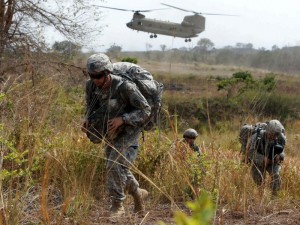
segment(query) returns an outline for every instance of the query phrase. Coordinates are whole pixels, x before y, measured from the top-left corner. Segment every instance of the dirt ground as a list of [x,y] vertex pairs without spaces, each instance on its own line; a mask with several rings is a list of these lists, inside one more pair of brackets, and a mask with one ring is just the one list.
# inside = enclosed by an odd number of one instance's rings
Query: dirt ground
[[[250,214],[245,217],[243,212],[229,212],[217,213],[216,217],[212,224],[217,225],[246,225],[244,224],[253,225],[257,224],[262,225],[279,225],[296,225],[300,224],[300,208],[296,209],[290,209],[274,212],[267,215]],[[125,225],[134,224],[157,225],[161,221],[168,225],[175,224],[172,211],[168,205],[160,205],[153,209],[148,209],[146,215],[143,217],[138,217],[129,213],[128,213],[122,218],[113,220],[104,215],[108,212],[102,208],[95,209],[95,213],[98,213],[99,217],[95,217],[91,218],[92,224],[104,224],[102,225],[117,224]]]
[[[89,221],[86,221],[86,224],[97,225],[111,225],[115,224],[122,225],[158,225],[160,221],[161,221],[168,225],[175,225],[173,217],[173,212],[177,210],[169,204],[160,204],[155,207],[151,207],[147,206],[145,215],[142,218],[132,213],[131,212],[131,206],[127,204],[125,206],[126,214],[121,218],[110,218],[107,208],[110,206],[101,204],[101,202],[95,203],[90,212]],[[248,212],[246,216],[243,212],[233,211],[218,210],[215,218],[212,224],[215,225],[226,225],[224,224],[233,225],[276,225],[296,225],[300,224],[300,210],[299,205],[295,204],[294,206],[289,209],[271,212],[272,211],[263,213],[265,214],[251,213]],[[82,222],[70,221],[66,218],[63,224],[82,224]],[[181,204],[180,209],[188,213],[188,210]]]
[[[125,214],[122,218],[110,218],[108,209],[110,205],[106,197],[95,197],[85,205],[80,204],[75,201],[63,201],[62,194],[58,191],[52,191],[48,203],[46,207],[40,204],[40,188],[33,188],[28,191],[25,199],[22,200],[23,213],[16,218],[10,218],[9,222],[0,224],[13,224],[28,225],[32,224],[81,225],[159,225],[159,222],[163,222],[167,225],[175,225],[174,216],[174,212],[179,210],[185,212],[188,216],[191,213],[184,203],[178,203],[174,204],[166,203],[155,203],[157,200],[150,198],[145,201],[145,213],[142,217],[132,213],[133,207],[133,200],[130,195],[124,202]],[[211,225],[300,225],[300,202],[292,199],[284,201],[279,197],[277,198],[264,201],[264,204],[254,202],[248,205],[246,211],[239,211],[230,208],[229,204],[223,205],[219,205]]]

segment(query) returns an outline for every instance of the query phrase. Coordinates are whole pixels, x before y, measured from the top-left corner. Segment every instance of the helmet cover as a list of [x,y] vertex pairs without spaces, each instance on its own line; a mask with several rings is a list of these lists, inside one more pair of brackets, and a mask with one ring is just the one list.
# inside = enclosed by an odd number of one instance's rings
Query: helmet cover
[[278,134],[285,133],[284,127],[283,126],[280,121],[276,120],[272,120],[268,122],[266,128],[266,132],[270,134]]
[[183,137],[186,138],[196,138],[198,135],[197,131],[191,128],[190,128],[186,130],[185,130],[183,134]]
[[87,61],[87,70],[89,74],[97,74],[102,72],[103,71],[107,70],[111,72],[113,71],[113,66],[108,56],[102,53],[98,53],[90,56]]

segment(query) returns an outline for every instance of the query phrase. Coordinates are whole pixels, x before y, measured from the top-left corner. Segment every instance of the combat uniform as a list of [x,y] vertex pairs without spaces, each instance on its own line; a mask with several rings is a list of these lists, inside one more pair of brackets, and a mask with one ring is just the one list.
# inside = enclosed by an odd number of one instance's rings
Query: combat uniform
[[86,116],[90,124],[97,123],[97,121],[103,124],[103,131],[99,135],[105,134],[107,120],[117,117],[122,117],[124,123],[121,127],[116,135],[110,139],[105,151],[106,155],[106,187],[113,202],[122,202],[125,198],[125,190],[127,190],[129,194],[133,193],[138,189],[139,185],[137,181],[129,169],[131,162],[136,158],[138,150],[138,143],[139,135],[141,131],[143,123],[150,115],[151,109],[149,105],[144,97],[137,88],[135,84],[119,77],[111,74],[111,85],[109,90],[105,93],[99,88],[95,86],[92,80],[88,80],[86,86],[86,95],[87,109]]
[[[253,179],[257,185],[262,185],[265,181],[266,172],[268,172],[271,177],[271,186],[272,194],[276,195],[277,192],[280,188],[281,184],[281,180],[280,173],[281,167],[280,163],[284,160],[284,150],[286,138],[284,133],[280,133],[275,140],[270,140],[266,130],[262,130],[262,131],[254,133],[250,139],[249,154],[248,156],[251,163],[252,163],[251,170],[251,174]],[[280,160],[276,160],[277,154]]]
[[191,149],[195,152],[197,152],[198,156],[201,156],[202,152],[201,154],[201,150],[199,146],[194,143],[191,145],[190,144]]
[[187,153],[186,154],[189,152],[191,151],[189,150],[195,151],[193,152],[197,153],[198,156],[201,156],[202,152],[201,154],[201,150],[200,148],[197,144],[193,143],[191,144],[187,143],[185,139],[184,138],[180,140],[179,141],[179,148],[181,149],[185,149],[183,150]]

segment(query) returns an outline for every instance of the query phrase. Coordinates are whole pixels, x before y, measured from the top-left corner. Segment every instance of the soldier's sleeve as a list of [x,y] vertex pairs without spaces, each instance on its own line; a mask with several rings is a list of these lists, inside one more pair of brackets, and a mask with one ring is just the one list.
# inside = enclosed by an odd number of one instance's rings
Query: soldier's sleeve
[[285,150],[286,138],[285,134],[281,133],[279,139],[279,145],[280,143],[283,147],[283,151],[279,154],[279,158],[280,156],[281,161],[284,161],[285,155]]
[[149,117],[151,113],[151,108],[144,96],[143,96],[134,83],[128,82],[124,82],[124,87],[122,93],[121,91],[121,95],[130,106],[131,110],[128,112],[122,115],[122,117],[125,123],[134,126],[140,126],[144,124],[144,123]]
[[199,146],[197,145],[195,145],[195,151],[197,152],[198,156],[201,156],[202,152]]
[[281,144],[284,148],[286,143],[286,138],[285,134],[281,133],[280,134],[278,138],[278,140],[279,144]]

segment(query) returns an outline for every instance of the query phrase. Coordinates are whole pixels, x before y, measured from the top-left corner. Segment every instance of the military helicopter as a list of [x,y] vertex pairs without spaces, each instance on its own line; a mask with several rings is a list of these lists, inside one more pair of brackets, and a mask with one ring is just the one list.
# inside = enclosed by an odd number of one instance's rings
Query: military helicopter
[[150,33],[150,38],[157,38],[157,34],[159,34],[176,37],[185,38],[185,42],[191,42],[191,38],[197,37],[199,34],[205,30],[205,17],[199,14],[214,15],[222,15],[231,16],[233,15],[221,14],[203,13],[187,10],[166,4],[160,3],[163,5],[174,8],[184,11],[194,13],[194,15],[189,15],[184,17],[183,21],[181,23],[177,23],[146,18],[147,17],[140,12],[148,12],[156,10],[161,10],[163,9],[141,10],[133,10],[117,8],[103,6],[99,6],[99,7],[117,10],[124,11],[129,11],[134,12],[132,20],[126,24],[128,28],[130,28],[134,30],[146,32]]

